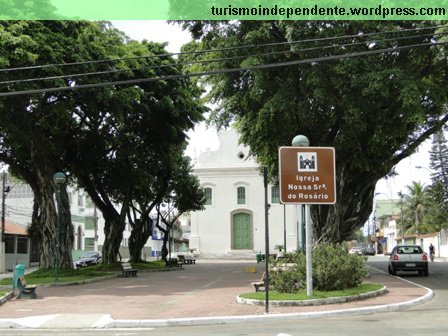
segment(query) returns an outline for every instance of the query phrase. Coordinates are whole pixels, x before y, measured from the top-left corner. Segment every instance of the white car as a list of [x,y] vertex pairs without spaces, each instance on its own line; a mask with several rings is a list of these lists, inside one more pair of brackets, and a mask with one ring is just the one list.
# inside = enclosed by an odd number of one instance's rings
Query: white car
[[362,255],[362,249],[359,247],[352,247],[351,249],[350,247],[349,254],[355,254]]
[[390,274],[395,275],[397,271],[417,271],[420,275],[427,276],[429,275],[428,262],[428,256],[419,245],[399,245],[394,247],[392,251],[389,259],[389,263],[388,270]]

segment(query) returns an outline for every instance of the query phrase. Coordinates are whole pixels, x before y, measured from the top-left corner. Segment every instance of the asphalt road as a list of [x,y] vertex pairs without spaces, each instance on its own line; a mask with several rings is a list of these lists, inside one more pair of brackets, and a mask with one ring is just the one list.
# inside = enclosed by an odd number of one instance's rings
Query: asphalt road
[[[13,329],[0,331],[0,335],[22,335],[45,336],[49,335],[78,336],[96,336],[100,335],[115,336],[147,335],[190,336],[223,335],[246,336],[306,336],[310,335],[317,336],[343,336],[378,335],[408,336],[419,335],[444,336],[448,335],[448,262],[435,262],[430,265],[430,277],[421,277],[411,274],[402,276],[403,278],[434,290],[436,296],[430,302],[410,309],[396,312],[370,315],[310,320],[248,323],[204,326],[169,327],[159,328],[135,329],[76,330],[23,330]],[[387,272],[387,260],[383,257],[377,257],[368,262],[372,266]]]

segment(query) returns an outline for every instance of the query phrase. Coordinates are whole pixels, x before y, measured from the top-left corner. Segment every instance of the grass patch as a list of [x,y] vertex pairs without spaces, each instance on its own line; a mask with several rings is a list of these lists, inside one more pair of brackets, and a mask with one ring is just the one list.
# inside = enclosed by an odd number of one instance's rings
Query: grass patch
[[[59,270],[58,281],[55,281],[55,276],[56,274],[54,269],[40,269],[26,275],[26,280],[28,284],[42,284],[63,283],[78,282],[92,279],[102,277],[109,275],[116,274],[113,272],[100,272],[96,271],[79,272],[82,270],[61,269]],[[8,278],[0,280],[0,285],[12,285],[12,278]]]
[[[98,271],[103,271],[107,272],[112,271],[117,272],[121,272],[121,262],[116,262],[112,264],[102,264],[94,266],[84,268],[77,270],[80,271],[84,271],[88,272],[89,270]],[[162,269],[166,267],[164,261],[160,260],[154,260],[156,261],[152,261],[137,263],[131,263],[132,268],[134,268],[140,270]]]
[[156,260],[152,261],[139,263],[132,263],[132,267],[142,270],[161,269],[167,268],[166,267],[165,262],[161,260]]
[[[54,276],[50,278],[44,278],[42,277],[38,278],[27,276],[26,279],[27,284],[33,284],[42,285],[47,284],[64,283],[68,283],[79,282],[92,279],[102,277],[98,275],[99,276],[67,276],[63,277],[59,276],[57,281],[56,281]],[[0,282],[0,285],[11,285],[12,283],[12,279],[5,283]]]
[[[121,262],[117,262],[112,264],[103,264],[77,269],[60,269],[59,271],[57,283],[63,283],[78,282],[115,274],[121,271]],[[56,283],[55,278],[55,268],[42,268],[26,275],[26,280],[28,284],[49,284]],[[140,263],[133,263],[131,267],[141,270],[160,269],[165,268],[165,263],[160,260],[152,261]],[[12,285],[12,277],[0,280],[0,285]]]
[[6,295],[7,293],[8,292],[4,292],[0,291],[0,298]]
[[[300,291],[296,293],[281,293],[274,291],[269,291],[269,299],[282,301],[287,300],[302,300],[319,299],[323,299],[333,297],[340,297],[357,295],[377,290],[382,288],[384,286],[382,284],[378,284],[364,283],[357,287],[343,290],[335,291],[313,291],[313,295],[314,296],[310,297],[306,294],[306,290]],[[265,292],[254,292],[252,293],[245,293],[240,295],[241,298],[259,300],[265,300]]]

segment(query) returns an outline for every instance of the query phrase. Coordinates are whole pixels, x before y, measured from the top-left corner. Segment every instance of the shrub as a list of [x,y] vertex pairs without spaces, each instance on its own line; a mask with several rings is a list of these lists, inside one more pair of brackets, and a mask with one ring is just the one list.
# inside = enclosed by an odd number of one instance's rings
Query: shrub
[[281,293],[295,293],[302,289],[304,289],[306,285],[306,269],[305,256],[299,252],[295,254],[288,254],[288,258],[279,261],[273,260],[270,262],[271,266],[270,279],[270,288],[271,288]]
[[336,290],[341,290],[356,287],[362,283],[363,279],[367,275],[364,265],[363,257],[355,254],[349,254],[341,245],[319,244],[313,251],[313,287],[317,290],[325,291]]
[[[313,277],[313,287],[315,290],[324,291],[341,290],[356,287],[361,284],[366,273],[362,256],[350,254],[341,245],[319,244],[313,251],[312,259]],[[296,253],[294,254],[288,254],[288,257],[282,260],[270,260],[271,271],[270,274],[270,288],[281,293],[295,293],[306,287],[306,256],[302,253]]]

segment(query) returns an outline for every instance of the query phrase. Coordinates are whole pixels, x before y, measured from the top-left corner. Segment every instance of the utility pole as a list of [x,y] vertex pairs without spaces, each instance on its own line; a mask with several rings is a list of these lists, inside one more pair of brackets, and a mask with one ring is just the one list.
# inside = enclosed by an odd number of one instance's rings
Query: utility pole
[[2,206],[1,229],[1,242],[4,243],[5,241],[5,207],[6,189],[6,174],[7,173],[3,172],[2,183]]
[[2,205],[1,226],[0,248],[0,273],[4,273],[5,271],[5,265],[6,261],[5,257],[5,217],[6,205],[5,203],[6,199],[6,195],[10,192],[12,188],[10,186],[6,186],[6,172],[3,172],[2,181]]
[[3,175],[2,194],[2,210],[1,225],[1,229],[0,250],[0,273],[4,273],[5,271],[5,261],[6,263],[5,254],[5,196],[6,176],[4,171]]
[[6,186],[6,172],[3,172],[3,174],[2,181],[3,179],[2,186],[2,208],[1,227],[2,225],[1,231],[2,235],[1,236],[1,242],[5,242],[5,213],[6,207],[5,203],[6,199],[6,195],[10,192],[12,188],[10,186]]

